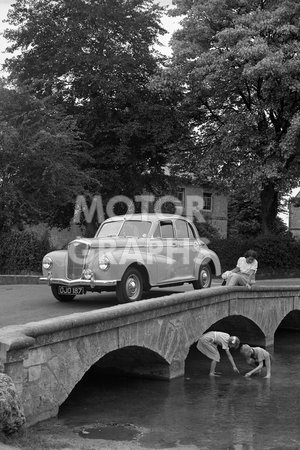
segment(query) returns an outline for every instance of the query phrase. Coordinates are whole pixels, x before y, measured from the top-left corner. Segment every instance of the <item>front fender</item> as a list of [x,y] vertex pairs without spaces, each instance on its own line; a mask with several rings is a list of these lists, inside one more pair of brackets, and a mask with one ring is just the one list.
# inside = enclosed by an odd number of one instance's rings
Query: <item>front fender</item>
[[122,279],[123,275],[128,268],[132,265],[138,266],[139,265],[144,267],[148,274],[150,285],[155,284],[157,277],[157,266],[155,263],[155,258],[147,252],[147,249],[143,248],[137,248],[130,252],[124,252],[124,249],[116,250],[112,253],[108,252],[101,252],[102,256],[107,256],[111,263],[109,270],[104,274],[103,272],[102,276],[108,276],[118,281]]
[[[67,250],[57,250],[50,252],[43,257],[49,257],[53,260],[53,265],[49,272],[51,272],[53,277],[57,278],[65,277],[66,273],[67,256],[68,254]],[[42,266],[42,272],[44,277],[47,277],[49,271],[45,269]]]

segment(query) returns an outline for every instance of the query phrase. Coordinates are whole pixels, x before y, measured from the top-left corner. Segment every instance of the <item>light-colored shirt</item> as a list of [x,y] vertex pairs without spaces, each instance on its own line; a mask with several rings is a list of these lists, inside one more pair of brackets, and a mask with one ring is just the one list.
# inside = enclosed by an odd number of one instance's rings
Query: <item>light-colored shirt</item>
[[245,257],[241,257],[238,259],[237,266],[240,270],[240,272],[245,274],[249,275],[252,270],[256,273],[258,267],[258,263],[256,259],[254,259],[252,263],[248,264]]
[[254,359],[259,363],[263,361],[268,358],[269,358],[270,354],[264,349],[260,347],[253,347],[254,353],[255,354],[251,356],[253,357],[254,355]]
[[230,336],[229,334],[221,332],[212,332],[213,334],[214,344],[216,345],[220,345],[224,350],[229,349],[228,343]]

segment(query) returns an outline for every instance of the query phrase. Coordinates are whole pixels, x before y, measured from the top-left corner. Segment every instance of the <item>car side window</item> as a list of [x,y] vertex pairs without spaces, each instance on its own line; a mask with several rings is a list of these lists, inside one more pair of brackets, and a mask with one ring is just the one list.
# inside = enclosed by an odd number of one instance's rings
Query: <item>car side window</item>
[[196,239],[196,236],[194,230],[190,224],[188,222],[188,230],[189,238],[192,239]]
[[161,237],[164,238],[174,238],[174,235],[173,226],[172,222],[162,221],[160,223]]
[[189,234],[187,226],[187,222],[183,220],[180,219],[175,221],[176,237],[179,239],[189,238]]
[[153,234],[153,237],[156,238],[161,238],[160,224],[157,224],[157,225]]

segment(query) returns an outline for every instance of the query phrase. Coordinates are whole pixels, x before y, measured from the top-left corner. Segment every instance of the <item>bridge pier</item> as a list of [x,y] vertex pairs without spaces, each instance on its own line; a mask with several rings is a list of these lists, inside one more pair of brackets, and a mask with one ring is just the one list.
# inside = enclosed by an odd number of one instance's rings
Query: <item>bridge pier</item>
[[184,376],[185,365],[185,361],[175,360],[168,364],[164,363],[160,364],[156,364],[151,366],[144,366],[136,367],[133,372],[127,372],[132,374],[143,377],[164,380],[168,380]]
[[184,376],[185,366],[185,360],[181,361],[177,360],[174,360],[168,367],[168,375],[167,379],[171,379],[179,377]]
[[158,379],[163,380],[168,380],[183,376],[184,376],[185,365],[185,361],[180,361],[176,360],[171,362],[171,364],[161,363],[163,364],[157,364],[150,366],[144,366],[136,367],[134,371],[130,372],[127,372],[128,375],[133,374],[137,376],[148,378]]
[[273,347],[274,345],[274,334],[270,334],[265,336],[265,347],[269,349]]
[[156,379],[167,380],[173,379],[179,377],[184,376],[185,365],[185,361],[176,360],[171,362],[171,364],[161,363],[163,364],[156,364],[152,366],[138,368],[137,367],[133,374],[144,377]]

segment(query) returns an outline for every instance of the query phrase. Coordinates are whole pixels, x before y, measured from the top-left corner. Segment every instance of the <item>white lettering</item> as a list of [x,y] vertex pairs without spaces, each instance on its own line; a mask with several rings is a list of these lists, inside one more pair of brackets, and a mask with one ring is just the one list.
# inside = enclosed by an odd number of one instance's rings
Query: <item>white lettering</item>
[[150,210],[149,205],[149,204],[154,202],[155,198],[153,194],[148,195],[142,194],[144,195],[136,195],[135,197],[135,201],[141,203],[141,213],[149,213]]
[[162,213],[162,206],[167,203],[170,203],[175,206],[175,213],[181,215],[183,210],[182,204],[181,204],[180,200],[175,197],[170,195],[167,195],[162,197],[157,200],[154,206],[154,209],[155,213],[159,214]]
[[81,220],[81,213],[84,213],[84,218],[87,223],[91,223],[93,219],[95,213],[97,210],[97,219],[100,224],[104,219],[104,214],[102,200],[100,195],[94,196],[91,204],[90,208],[88,208],[85,197],[83,195],[79,195],[76,199],[73,220],[74,223],[79,224]]
[[109,218],[115,215],[114,208],[118,203],[122,203],[126,205],[127,205],[127,210],[126,214],[134,214],[135,210],[134,204],[132,200],[130,200],[127,196],[121,195],[117,195],[119,196],[115,196],[108,201],[106,208],[106,212]]
[[187,217],[192,219],[194,215],[200,223],[204,223],[205,221],[201,211],[203,210],[204,202],[202,197],[197,195],[190,195],[188,196],[187,197],[187,202],[186,213]]

